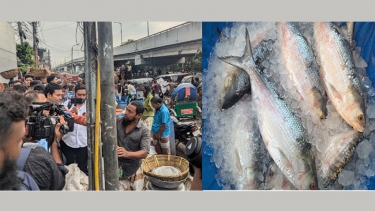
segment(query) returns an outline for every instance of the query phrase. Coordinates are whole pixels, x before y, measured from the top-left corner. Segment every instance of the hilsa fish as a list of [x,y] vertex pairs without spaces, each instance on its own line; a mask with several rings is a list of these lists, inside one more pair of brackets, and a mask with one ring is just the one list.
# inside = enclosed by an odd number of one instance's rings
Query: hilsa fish
[[305,113],[310,111],[313,113],[309,114],[315,119],[323,119],[326,117],[327,113],[325,92],[318,72],[319,68],[314,56],[313,51],[305,37],[301,33],[292,23],[285,23],[279,23],[281,40],[281,50],[285,65],[285,69],[287,72],[290,79],[298,94],[295,98],[299,99],[300,104],[307,105],[300,108],[306,108]]
[[356,147],[361,140],[362,136],[358,131],[354,130],[350,130],[348,131],[334,136],[329,139],[329,144],[326,149],[322,152],[318,170],[319,176],[323,182],[323,186],[326,187],[331,184],[336,180],[338,175],[342,170],[342,169],[352,156],[354,152]]
[[332,23],[316,22],[314,25],[314,37],[316,45],[317,58],[320,63],[319,73],[324,85],[327,94],[335,108],[342,118],[357,131],[363,132],[365,128],[365,112],[364,101],[362,97],[362,91],[359,78],[356,72],[353,58],[348,41],[333,27]]
[[242,57],[219,57],[223,61],[246,71],[249,75],[251,81],[252,97],[256,104],[256,114],[261,135],[266,147],[272,158],[284,174],[293,185],[299,189],[308,190],[314,190],[318,189],[314,154],[311,149],[311,145],[306,141],[307,136],[300,119],[295,116],[287,105],[277,94],[273,86],[264,75],[259,73],[252,57],[249,34],[246,28],[246,41],[245,52]]

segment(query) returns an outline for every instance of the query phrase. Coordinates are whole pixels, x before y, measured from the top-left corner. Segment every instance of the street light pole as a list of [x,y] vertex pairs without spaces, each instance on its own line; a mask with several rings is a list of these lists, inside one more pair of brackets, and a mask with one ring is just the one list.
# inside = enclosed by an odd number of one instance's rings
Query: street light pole
[[113,70],[114,70],[113,51],[113,45],[112,22],[97,22],[98,34],[98,54],[100,83],[101,93],[102,93],[100,103],[100,119],[104,122],[101,126],[103,133],[102,132],[103,153],[105,172],[104,171],[105,181],[105,190],[119,190],[118,159],[118,155],[116,150],[117,144],[117,136],[115,110],[115,101],[112,96],[115,96]]
[[149,22],[147,22],[147,27],[148,37],[149,35]]
[[74,46],[78,45],[80,43],[76,43],[76,44],[72,46],[71,51],[71,61],[72,69],[70,73],[71,74],[73,74],[73,67],[74,69],[73,64],[73,50]]
[[113,22],[116,23],[120,24],[121,28],[121,42],[120,44],[121,46],[123,42],[122,37],[122,23],[118,22]]

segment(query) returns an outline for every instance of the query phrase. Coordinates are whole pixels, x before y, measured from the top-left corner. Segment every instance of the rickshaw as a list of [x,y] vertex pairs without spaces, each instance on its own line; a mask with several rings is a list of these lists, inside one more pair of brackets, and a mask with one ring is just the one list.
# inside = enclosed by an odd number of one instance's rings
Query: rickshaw
[[186,118],[191,117],[195,118],[197,114],[197,101],[196,103],[197,95],[197,88],[191,84],[189,83],[182,83],[176,87],[172,94],[172,99],[171,101],[173,105],[173,107],[172,107],[175,112],[176,118]]

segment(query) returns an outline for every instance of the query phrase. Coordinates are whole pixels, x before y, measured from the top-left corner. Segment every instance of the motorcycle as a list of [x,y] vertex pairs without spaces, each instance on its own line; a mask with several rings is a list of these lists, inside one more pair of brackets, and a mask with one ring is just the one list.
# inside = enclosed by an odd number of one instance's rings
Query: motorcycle
[[192,136],[193,137],[200,136],[201,134],[200,130],[194,120],[191,120],[179,121],[175,116],[171,115],[171,118],[174,124],[174,130],[176,143],[175,146],[176,147],[179,145],[177,144],[183,143],[185,146]]

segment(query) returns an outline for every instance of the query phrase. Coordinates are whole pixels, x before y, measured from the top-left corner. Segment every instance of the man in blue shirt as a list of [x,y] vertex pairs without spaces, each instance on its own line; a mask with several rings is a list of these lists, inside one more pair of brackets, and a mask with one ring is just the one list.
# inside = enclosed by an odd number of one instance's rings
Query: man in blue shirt
[[151,99],[151,103],[154,108],[155,108],[154,119],[152,124],[151,133],[153,138],[152,145],[157,153],[158,154],[170,154],[170,146],[169,142],[170,128],[170,114],[168,109],[163,103],[162,99],[156,96]]

